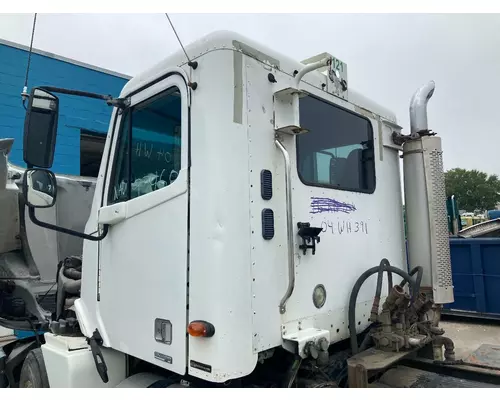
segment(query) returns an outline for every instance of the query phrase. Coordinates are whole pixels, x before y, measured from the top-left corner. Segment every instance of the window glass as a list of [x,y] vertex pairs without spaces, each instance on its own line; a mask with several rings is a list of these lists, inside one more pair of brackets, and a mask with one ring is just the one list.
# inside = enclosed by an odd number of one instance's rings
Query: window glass
[[372,193],[375,189],[374,145],[372,128],[369,120],[343,109],[311,96],[300,98],[300,124],[310,132],[297,137],[297,152],[298,172],[301,179],[306,185],[331,187],[346,190]]
[[106,139],[106,133],[96,132],[81,129],[80,142],[80,175],[87,177],[98,177],[99,170]]
[[126,111],[122,118],[115,165],[113,188],[110,192],[110,202],[114,203],[128,200],[168,186],[175,181],[181,168],[181,98],[179,90],[175,88],[154,97]]

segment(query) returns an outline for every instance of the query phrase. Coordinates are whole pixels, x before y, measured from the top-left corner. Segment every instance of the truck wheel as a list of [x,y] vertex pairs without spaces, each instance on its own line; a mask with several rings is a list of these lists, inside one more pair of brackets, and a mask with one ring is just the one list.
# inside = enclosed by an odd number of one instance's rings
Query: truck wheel
[[19,388],[49,388],[48,377],[43,358],[41,349],[37,348],[29,352],[23,364],[20,375]]

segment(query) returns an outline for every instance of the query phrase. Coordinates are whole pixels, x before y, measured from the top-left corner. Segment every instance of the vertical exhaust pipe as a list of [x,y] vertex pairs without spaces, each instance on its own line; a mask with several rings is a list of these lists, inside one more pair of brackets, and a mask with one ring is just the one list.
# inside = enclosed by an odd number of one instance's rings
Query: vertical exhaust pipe
[[422,265],[421,291],[429,295],[437,305],[450,303],[454,301],[449,242],[449,234],[446,207],[446,197],[441,138],[435,135],[429,135],[427,116],[427,103],[434,93],[435,81],[430,81],[415,92],[410,102],[410,140],[406,140],[403,145],[404,186],[407,227],[409,269]]
[[411,99],[409,111],[410,111],[410,133],[412,138],[417,138],[421,135],[419,134],[428,132],[427,108],[427,104],[434,92],[435,86],[435,81],[430,81],[415,92]]

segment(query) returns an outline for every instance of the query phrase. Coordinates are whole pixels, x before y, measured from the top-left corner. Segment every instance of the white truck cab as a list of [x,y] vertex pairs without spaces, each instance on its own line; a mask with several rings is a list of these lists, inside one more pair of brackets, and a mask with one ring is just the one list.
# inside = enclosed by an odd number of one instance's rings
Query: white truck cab
[[[301,63],[232,32],[217,32],[185,47],[190,60],[180,51],[126,83],[118,99],[105,99],[114,107],[88,222],[85,229],[81,271],[81,293],[64,309],[75,313],[81,337],[89,339],[90,346],[79,346],[92,361],[91,342],[108,352],[138,359],[179,375],[198,378],[206,382],[221,383],[252,375],[257,365],[281,349],[302,359],[327,352],[329,346],[369,328],[376,277],[368,278],[353,300],[354,310],[349,307],[353,287],[362,273],[386,260],[398,271],[407,272],[399,162],[403,144],[393,139],[402,136],[394,114],[350,89],[346,64],[326,52]],[[35,142],[28,126],[45,123],[29,110],[24,156],[29,167],[50,169],[56,135],[53,129],[47,139]],[[47,334],[42,349],[50,382],[60,382],[60,366],[73,357],[68,340],[54,331]],[[101,382],[97,376],[93,384],[116,386],[128,373],[121,367]],[[58,91],[53,88],[38,88],[50,98]],[[31,217],[36,221],[35,210],[39,203],[29,204]],[[437,284],[430,275],[427,284],[431,291]],[[379,299],[388,296],[385,284],[379,292]],[[48,228],[72,234],[69,230],[44,224]],[[32,163],[29,156],[41,151],[47,149]],[[55,99],[44,115],[56,111]],[[118,365],[122,358],[104,355]]]

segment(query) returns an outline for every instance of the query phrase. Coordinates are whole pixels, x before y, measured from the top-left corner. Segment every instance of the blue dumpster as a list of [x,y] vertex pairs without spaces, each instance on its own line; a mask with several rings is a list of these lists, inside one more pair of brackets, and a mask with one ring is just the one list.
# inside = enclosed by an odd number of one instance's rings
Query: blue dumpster
[[444,305],[445,312],[451,314],[458,314],[475,315],[483,317],[500,318],[500,238],[473,238],[469,239],[461,238],[450,238],[450,246],[453,284],[455,303]]

